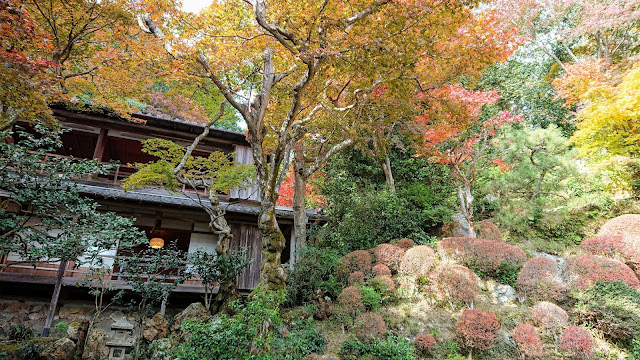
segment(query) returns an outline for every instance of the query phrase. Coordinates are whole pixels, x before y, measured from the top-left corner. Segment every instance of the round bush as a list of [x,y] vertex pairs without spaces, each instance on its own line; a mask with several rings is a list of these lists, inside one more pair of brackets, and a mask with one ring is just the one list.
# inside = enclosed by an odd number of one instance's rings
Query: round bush
[[487,350],[491,348],[495,341],[499,327],[499,323],[495,314],[489,311],[484,311],[476,309],[467,309],[462,314],[456,323],[455,330],[458,341],[461,346],[468,349],[474,349]]
[[445,255],[473,269],[487,275],[494,276],[504,263],[511,267],[517,267],[522,265],[527,260],[526,255],[523,250],[515,246],[510,245],[502,241],[461,237],[442,239],[438,244],[439,251]]
[[568,287],[572,289],[584,289],[588,287],[596,281],[622,281],[627,283],[632,287],[636,289],[640,288],[640,282],[631,268],[621,262],[616,260],[594,255],[581,255],[569,258],[566,262],[566,272],[568,276]]
[[416,348],[420,353],[426,353],[430,352],[434,348],[436,344],[436,340],[432,335],[428,334],[421,334],[417,336],[416,336],[415,340],[414,340]]
[[423,245],[418,245],[406,251],[400,262],[399,273],[406,275],[427,276],[434,263],[434,251],[429,246]]
[[374,276],[391,276],[392,273],[388,266],[383,264],[377,264],[372,268],[372,272]]
[[433,292],[438,298],[452,303],[456,302],[469,303],[475,299],[479,292],[479,280],[476,274],[469,269],[461,265],[440,264],[429,277],[432,281]]
[[492,240],[496,240],[500,241],[503,240],[502,235],[499,229],[496,225],[489,221],[485,220],[480,222],[481,223],[476,224],[476,229],[477,237],[480,238]]
[[340,307],[341,312],[348,314],[346,315],[354,316],[364,311],[365,307],[360,290],[355,286],[349,286],[344,288],[340,295],[337,298],[337,302]]
[[371,250],[377,263],[383,264],[387,266],[392,270],[396,270],[403,255],[404,255],[405,249],[395,245],[384,243],[386,244],[381,244]]
[[349,275],[348,280],[348,284],[350,285],[354,285],[358,284],[363,285],[365,284],[365,274],[361,271],[355,271],[350,274]]
[[526,261],[519,274],[516,281],[516,286],[517,290],[536,301],[543,300],[552,300],[561,302],[566,299],[566,294],[565,285],[557,265],[554,260],[544,257],[535,257]]
[[518,347],[521,353],[529,357],[541,357],[543,354],[543,345],[540,336],[532,324],[528,323],[521,323],[513,329],[512,336]]
[[370,273],[373,261],[373,257],[369,251],[363,250],[357,250],[347,254],[340,258],[342,266],[341,266],[346,273],[350,273],[356,271],[360,271],[366,274]]
[[383,294],[388,294],[392,292],[396,289],[396,285],[394,281],[390,275],[379,275],[374,278],[374,281],[380,289]]
[[404,249],[409,249],[413,247],[414,245],[414,243],[412,239],[405,238],[397,241],[397,246],[398,246]]
[[535,324],[542,327],[550,334],[559,334],[562,329],[567,326],[569,318],[567,312],[555,304],[550,302],[542,301],[536,304],[532,309],[532,317]]
[[368,342],[374,339],[380,339],[386,332],[386,324],[382,316],[374,313],[367,312],[359,315],[354,322],[354,332],[359,340],[363,342]]
[[623,237],[619,235],[602,235],[586,239],[580,244],[580,248],[593,255],[599,255],[611,257],[616,255],[620,255],[624,254]]
[[572,358],[579,359],[586,359],[593,355],[593,350],[594,340],[590,333],[586,329],[576,326],[568,326],[562,333],[559,346],[563,350],[567,352]]
[[575,311],[580,321],[599,329],[608,339],[627,341],[640,336],[640,293],[632,288],[627,283],[617,281],[615,282],[597,282],[585,291],[575,294],[577,301],[575,307]]
[[636,214],[625,214],[611,219],[604,224],[599,231],[597,235],[615,235],[635,237],[640,237],[640,215]]

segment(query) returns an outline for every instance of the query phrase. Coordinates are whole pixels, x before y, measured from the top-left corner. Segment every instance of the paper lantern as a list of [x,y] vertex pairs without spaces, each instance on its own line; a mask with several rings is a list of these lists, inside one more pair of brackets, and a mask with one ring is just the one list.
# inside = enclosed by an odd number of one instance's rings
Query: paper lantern
[[164,241],[162,238],[156,237],[157,238],[152,238],[149,243],[149,245],[151,248],[158,249],[162,248],[164,245]]

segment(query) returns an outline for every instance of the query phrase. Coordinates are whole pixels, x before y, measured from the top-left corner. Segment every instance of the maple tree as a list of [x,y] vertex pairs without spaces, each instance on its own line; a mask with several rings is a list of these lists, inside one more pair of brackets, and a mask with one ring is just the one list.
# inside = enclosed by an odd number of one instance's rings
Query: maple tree
[[482,171],[493,164],[500,166],[505,165],[493,150],[491,140],[497,135],[497,131],[503,126],[521,119],[522,115],[512,116],[508,111],[503,111],[494,116],[483,115],[483,106],[496,103],[500,96],[496,91],[478,91],[468,90],[459,85],[449,85],[441,88],[418,94],[418,98],[428,102],[429,106],[422,115],[417,116],[416,121],[424,127],[424,142],[418,145],[418,155],[426,157],[434,162],[448,166],[450,174],[457,189],[461,212],[470,226],[470,235],[475,238],[475,231],[473,227],[473,203],[472,186]]

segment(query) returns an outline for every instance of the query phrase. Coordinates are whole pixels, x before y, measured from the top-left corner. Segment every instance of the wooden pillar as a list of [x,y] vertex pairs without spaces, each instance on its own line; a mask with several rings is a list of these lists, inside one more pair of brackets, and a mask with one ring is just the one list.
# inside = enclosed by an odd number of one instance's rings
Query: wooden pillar
[[108,130],[109,129],[101,128],[94,151],[93,158],[102,161],[106,145],[107,136],[108,132]]

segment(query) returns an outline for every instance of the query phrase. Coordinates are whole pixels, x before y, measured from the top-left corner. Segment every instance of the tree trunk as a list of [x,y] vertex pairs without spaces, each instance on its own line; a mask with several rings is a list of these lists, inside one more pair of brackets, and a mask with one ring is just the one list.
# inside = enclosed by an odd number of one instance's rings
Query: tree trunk
[[294,242],[296,251],[295,256],[290,260],[292,264],[297,260],[297,250],[303,248],[306,242],[306,229],[308,221],[305,204],[307,179],[302,175],[304,170],[303,165],[304,160],[299,158],[297,151],[296,153],[296,157],[293,164],[294,166],[294,196],[293,201],[294,223]]
[[48,337],[58,302],[62,284],[62,280],[66,269],[67,261],[61,261],[58,269],[56,282],[54,287],[54,291],[51,299],[50,306],[42,334],[42,337]]
[[265,196],[262,200],[258,223],[261,234],[261,250],[262,258],[260,270],[260,280],[258,286],[254,292],[259,289],[262,291],[277,291],[286,289],[285,279],[286,281],[286,275],[281,263],[281,255],[284,248],[286,240],[279,227],[276,219],[275,206],[275,199],[278,196]]
[[388,156],[385,156],[384,162],[382,163],[382,167],[385,175],[385,179],[388,186],[391,192],[395,193],[396,191],[395,182],[393,176],[390,160]]
[[473,204],[474,198],[471,193],[470,185],[468,181],[464,181],[464,185],[461,184],[457,187],[460,204],[461,211],[467,221],[469,225],[469,232],[471,237],[475,238],[476,236],[474,227],[473,214]]

